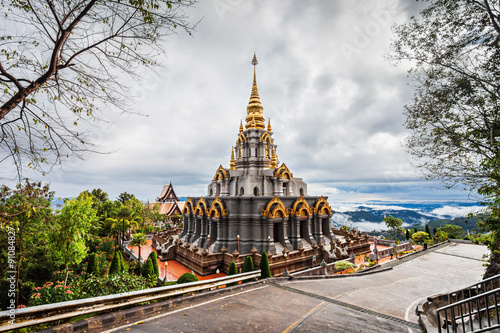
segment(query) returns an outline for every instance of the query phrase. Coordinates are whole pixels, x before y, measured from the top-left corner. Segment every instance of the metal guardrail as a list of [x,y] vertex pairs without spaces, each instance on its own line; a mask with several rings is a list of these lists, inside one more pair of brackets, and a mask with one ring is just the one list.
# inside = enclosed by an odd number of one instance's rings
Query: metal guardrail
[[169,286],[160,287],[117,294],[49,304],[18,309],[12,314],[9,310],[0,312],[0,332],[55,321],[62,320],[86,314],[90,314],[145,302],[159,300],[169,297],[191,292],[195,292],[209,289],[220,286],[260,277],[260,270],[208,280]]
[[[451,327],[451,332],[457,332],[461,327],[461,332],[475,332],[473,333],[485,332],[500,328],[499,303],[498,305],[497,294],[500,293],[500,288],[482,293],[437,309],[437,319],[439,324],[438,329],[439,333],[442,333],[444,328],[446,328],[446,332],[449,333]],[[441,319],[444,319],[444,325],[441,327]],[[482,322],[485,318],[485,323]],[[476,324],[476,329],[473,328]]]

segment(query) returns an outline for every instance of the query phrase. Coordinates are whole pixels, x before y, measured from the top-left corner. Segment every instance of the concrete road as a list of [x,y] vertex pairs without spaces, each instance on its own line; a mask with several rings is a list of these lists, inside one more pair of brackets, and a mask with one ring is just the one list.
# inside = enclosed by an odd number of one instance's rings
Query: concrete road
[[280,280],[273,284],[260,285],[255,288],[245,290],[145,319],[141,323],[115,328],[112,332],[322,332],[419,332],[414,311],[416,305],[430,295],[455,290],[479,281],[484,271],[482,256],[489,251],[484,246],[452,243],[448,246],[428,251],[423,255],[395,266],[390,270],[369,275],[330,279],[302,280],[298,281]]
[[421,301],[434,294],[453,291],[473,284],[481,279],[485,269],[482,262],[483,254],[488,253],[488,249],[484,246],[471,244],[449,243],[448,246],[431,251],[422,256],[395,266],[391,270],[369,275],[340,279],[317,280],[313,281],[279,282],[284,286],[347,303],[412,322],[417,322],[417,318],[414,313],[415,306]]
[[274,285],[266,285],[196,305],[191,307],[177,310],[145,320],[138,324],[118,328],[111,331],[118,332],[253,332],[385,332],[409,332],[407,326],[396,322],[343,307],[315,298],[288,291]]

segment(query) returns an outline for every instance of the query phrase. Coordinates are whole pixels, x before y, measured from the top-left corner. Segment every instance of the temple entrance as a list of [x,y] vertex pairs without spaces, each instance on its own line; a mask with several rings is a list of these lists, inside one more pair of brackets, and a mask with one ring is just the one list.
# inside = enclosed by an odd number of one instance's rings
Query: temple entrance
[[308,228],[308,220],[306,219],[302,219],[304,220],[300,220],[299,235],[300,238],[305,239],[309,239]]
[[219,196],[220,194],[221,186],[222,185],[218,184],[216,186],[216,196]]

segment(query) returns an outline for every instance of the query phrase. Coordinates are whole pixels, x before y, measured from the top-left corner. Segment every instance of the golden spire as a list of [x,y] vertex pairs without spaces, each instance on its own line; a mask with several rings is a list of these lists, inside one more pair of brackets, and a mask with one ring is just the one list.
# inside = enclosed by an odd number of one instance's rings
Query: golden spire
[[234,147],[232,147],[231,157],[230,164],[230,170],[236,170],[235,164],[234,151]]
[[[258,91],[256,80],[256,71],[255,66],[258,64],[255,52],[252,61],[253,66],[254,64],[254,76],[252,90],[250,100],[247,109],[246,126],[245,124],[246,129],[252,128],[263,129],[265,130],[265,120],[263,114],[263,107],[261,103]],[[255,118],[255,124],[253,127],[251,121],[254,116]]]
[[240,125],[239,132],[242,133],[243,131],[242,119],[241,121],[240,119]]
[[273,145],[272,153],[271,164],[270,169],[274,169],[277,168],[277,157],[276,153],[275,148]]
[[268,132],[272,132],[272,126],[271,128],[270,117],[268,120],[268,129],[267,127]]

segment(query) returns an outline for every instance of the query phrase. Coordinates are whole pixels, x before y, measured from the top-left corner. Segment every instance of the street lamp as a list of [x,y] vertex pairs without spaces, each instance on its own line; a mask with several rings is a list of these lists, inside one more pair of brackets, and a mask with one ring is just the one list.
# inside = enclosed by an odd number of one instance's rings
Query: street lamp
[[216,270],[217,278],[219,278],[219,276],[220,270],[218,269]]
[[285,251],[284,255],[285,263],[285,269],[283,273],[283,277],[288,277],[289,275],[287,268],[287,254]]
[[164,266],[164,282],[167,282],[168,280],[167,269],[168,263],[169,262],[165,261]]
[[271,238],[272,237],[268,236],[268,253],[270,253],[270,242]]
[[237,248],[238,252],[240,252],[239,243],[240,236],[238,233],[237,238]]
[[208,244],[207,251],[209,254],[210,240],[210,235],[207,236],[208,240]]

